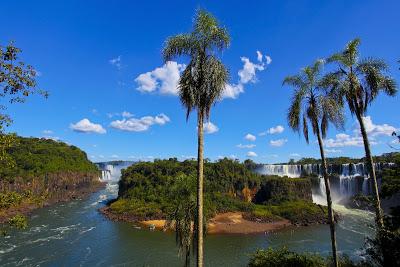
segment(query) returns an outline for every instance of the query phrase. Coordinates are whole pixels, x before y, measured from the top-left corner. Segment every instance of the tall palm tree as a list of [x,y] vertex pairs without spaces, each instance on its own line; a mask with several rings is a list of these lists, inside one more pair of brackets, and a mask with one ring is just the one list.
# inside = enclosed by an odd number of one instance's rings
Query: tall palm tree
[[288,111],[287,118],[289,125],[293,130],[298,132],[302,129],[306,142],[309,143],[309,123],[313,132],[317,136],[322,163],[323,177],[325,185],[328,210],[328,218],[330,229],[332,252],[334,262],[334,266],[338,266],[336,238],[334,219],[334,213],[332,207],[332,202],[329,177],[327,169],[327,165],[323,143],[323,138],[325,138],[329,123],[333,124],[337,127],[342,127],[343,121],[342,106],[340,102],[336,101],[336,96],[335,92],[324,87],[320,75],[323,64],[323,60],[317,60],[313,65],[303,68],[299,74],[293,76],[289,76],[284,79],[283,84],[288,85],[294,88],[294,93],[290,107]]
[[203,150],[204,146],[203,135],[203,125],[205,120],[209,119],[211,108],[221,97],[226,83],[228,79],[228,71],[219,59],[216,54],[229,46],[230,38],[226,28],[220,26],[215,17],[204,10],[197,10],[194,20],[193,31],[189,33],[180,34],[167,39],[163,52],[164,61],[168,61],[178,56],[188,56],[190,61],[180,77],[179,84],[179,93],[180,99],[186,110],[186,119],[188,119],[191,111],[197,110],[198,146],[197,193],[197,214],[195,227],[196,231],[195,235],[197,240],[197,266],[203,266],[203,168],[204,161],[203,158]]
[[356,115],[359,125],[364,144],[366,158],[368,170],[373,183],[374,203],[376,214],[376,221],[378,228],[382,229],[384,225],[383,220],[383,215],[381,207],[375,169],[370,147],[369,141],[363,118],[367,111],[368,107],[378,95],[382,91],[390,96],[394,96],[397,91],[396,84],[393,78],[387,75],[388,67],[383,60],[371,58],[359,59],[359,52],[358,48],[360,43],[360,39],[355,39],[348,43],[343,51],[335,54],[328,58],[326,62],[335,62],[338,66],[338,70],[328,74],[325,79],[333,86],[338,89],[343,99],[345,99],[349,107],[351,113]]

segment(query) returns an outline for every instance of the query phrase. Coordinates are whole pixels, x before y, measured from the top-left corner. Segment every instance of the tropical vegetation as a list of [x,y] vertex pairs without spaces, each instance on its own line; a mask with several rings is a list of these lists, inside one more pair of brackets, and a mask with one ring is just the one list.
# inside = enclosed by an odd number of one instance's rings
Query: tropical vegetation
[[[48,93],[45,91],[37,89],[36,84],[37,71],[30,65],[28,65],[24,62],[19,60],[19,54],[21,53],[21,49],[16,47],[12,41],[8,45],[4,46],[0,45],[0,97],[1,103],[21,103],[25,102],[27,97],[32,94],[38,93],[47,97]],[[4,104],[0,104],[0,162],[3,166],[13,164],[12,160],[8,155],[5,150],[12,146],[15,142],[15,135],[5,133],[5,128],[9,126],[12,122],[12,118],[7,114],[3,112],[8,107]]]
[[[331,258],[325,258],[317,254],[307,253],[299,253],[288,250],[285,246],[280,248],[270,248],[263,250],[258,250],[252,254],[248,266],[251,267],[315,267],[330,267],[333,263]],[[343,256],[338,259],[340,266],[345,267],[357,267],[355,266],[363,267],[361,266],[367,267],[372,265],[366,262],[355,263],[350,260],[347,256]]]
[[193,31],[189,33],[176,35],[167,39],[163,52],[163,57],[166,62],[177,56],[187,56],[191,59],[180,77],[178,86],[180,99],[183,105],[186,109],[187,120],[192,110],[197,110],[197,116],[198,140],[197,195],[197,213],[195,226],[196,232],[197,248],[197,266],[203,266],[203,173],[204,121],[210,118],[211,107],[221,98],[223,91],[228,80],[228,71],[224,65],[217,56],[217,52],[221,52],[229,46],[230,38],[226,28],[220,26],[216,18],[210,13],[204,10],[199,9],[196,13],[193,26]]
[[74,146],[68,145],[62,142],[46,139],[16,137],[15,137],[16,142],[5,151],[9,157],[16,164],[10,165],[5,165],[0,168],[0,223],[9,222],[10,225],[21,229],[26,228],[26,218],[22,215],[36,208],[41,207],[47,203],[68,200],[72,198],[78,197],[84,192],[89,192],[100,185],[99,179],[99,172],[96,166],[88,160],[86,153]]
[[322,139],[326,137],[329,123],[333,124],[339,128],[343,126],[343,120],[342,105],[337,99],[337,91],[327,89],[321,76],[322,67],[324,62],[318,59],[313,65],[303,68],[300,74],[286,77],[282,83],[294,88],[294,92],[291,105],[288,112],[287,118],[289,125],[293,130],[299,132],[301,128],[307,144],[309,141],[309,124],[310,122],[312,131],[317,138],[319,146],[322,164],[322,169],[325,186],[328,209],[328,219],[330,224],[330,228],[332,251],[334,266],[338,266],[337,246],[335,229],[334,214],[332,206],[332,202],[329,177],[325,155],[324,147]]
[[[292,179],[281,177],[259,175],[248,169],[244,163],[225,158],[218,161],[205,163],[205,218],[210,219],[218,213],[237,211],[246,213],[247,218],[251,220],[273,221],[285,218],[289,220],[294,224],[308,224],[326,222],[326,209],[312,203],[311,194],[311,181],[307,178]],[[117,214],[129,215],[137,220],[156,219],[163,219],[176,220],[176,216],[187,217],[187,226],[194,215],[187,211],[193,211],[193,203],[195,179],[197,171],[196,162],[192,160],[179,161],[174,158],[166,160],[156,160],[152,162],[142,162],[135,164],[123,171],[119,184],[120,188],[118,199],[109,204],[111,211]]]
[[363,139],[367,165],[373,184],[374,200],[376,216],[376,221],[378,228],[384,228],[383,215],[380,202],[378,186],[370,145],[364,119],[364,117],[369,107],[381,91],[390,96],[394,96],[397,91],[396,81],[388,74],[388,66],[383,60],[372,58],[368,58],[360,59],[359,52],[360,39],[357,38],[349,42],[346,46],[344,50],[331,56],[327,60],[328,63],[334,63],[338,66],[336,71],[329,73],[325,77],[325,82],[339,91],[339,95],[341,99],[347,102],[350,112],[355,115],[359,123],[361,135]]

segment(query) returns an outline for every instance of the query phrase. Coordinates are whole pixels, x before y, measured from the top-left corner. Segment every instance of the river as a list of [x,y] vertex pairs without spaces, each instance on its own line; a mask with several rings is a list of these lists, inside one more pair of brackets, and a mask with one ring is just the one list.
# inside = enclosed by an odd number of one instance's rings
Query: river
[[[92,194],[89,198],[55,205],[35,211],[29,221],[29,229],[22,231],[11,231],[10,236],[0,239],[0,266],[183,266],[182,261],[178,256],[178,250],[175,245],[174,233],[167,233],[145,229],[136,229],[132,224],[108,221],[97,209],[105,205],[106,200],[117,197],[117,184],[108,184],[106,188],[96,193]],[[305,251],[316,252],[326,255],[330,253],[329,227],[325,225],[305,227],[291,228],[272,233],[252,235],[208,235],[205,240],[205,266],[246,266],[250,254],[258,248],[265,248],[269,246],[284,246],[297,251]],[[339,211],[343,216],[337,227],[337,236],[340,252],[349,254],[353,259],[360,259],[361,248],[365,242],[365,237],[373,233],[373,214],[365,211],[351,210],[336,205],[335,209]]]

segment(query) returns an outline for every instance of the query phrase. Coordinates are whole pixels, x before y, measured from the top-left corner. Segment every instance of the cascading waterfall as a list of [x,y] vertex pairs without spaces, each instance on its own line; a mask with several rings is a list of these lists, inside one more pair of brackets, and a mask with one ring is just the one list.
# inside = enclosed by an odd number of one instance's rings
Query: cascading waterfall
[[[332,176],[331,181],[332,193],[335,199],[341,200],[339,199],[347,198],[356,194],[361,193],[367,195],[372,193],[371,186],[367,169],[364,163],[350,163],[346,164],[328,164],[328,173]],[[292,164],[294,165],[286,164],[279,165],[269,164],[259,165],[259,166],[256,170],[257,173],[268,175],[286,176],[292,178],[297,178],[303,175],[317,175],[320,179],[319,184],[319,188],[315,189],[316,192],[313,192],[313,199],[318,197],[325,198],[325,185],[322,176],[322,164]],[[377,172],[381,171],[382,169],[391,167],[395,163],[375,163],[375,168]]]
[[136,162],[130,161],[113,161],[111,162],[105,162],[95,163],[101,171],[102,175],[103,176],[99,179],[104,182],[114,182],[119,181],[119,180],[121,176],[121,170],[126,168],[134,164]]

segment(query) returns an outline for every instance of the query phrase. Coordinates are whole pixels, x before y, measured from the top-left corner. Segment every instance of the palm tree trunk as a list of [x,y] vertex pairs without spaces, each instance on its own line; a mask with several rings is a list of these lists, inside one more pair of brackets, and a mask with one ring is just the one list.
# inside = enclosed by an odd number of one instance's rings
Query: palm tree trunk
[[367,164],[370,176],[373,182],[373,187],[372,185],[374,197],[374,203],[376,215],[376,223],[378,227],[378,229],[383,229],[384,225],[383,219],[383,215],[381,207],[378,187],[375,170],[374,164],[370,148],[369,140],[361,114],[357,111],[357,118],[359,122],[364,145]]
[[197,232],[197,267],[203,267],[203,178],[204,180],[203,173],[203,169],[204,165],[203,156],[204,143],[203,132],[203,115],[201,111],[198,111],[198,161],[197,194],[197,224],[196,228]]
[[320,151],[323,169],[323,176],[325,184],[327,202],[328,210],[328,219],[330,227],[331,240],[332,252],[334,264],[335,267],[338,267],[337,247],[336,242],[336,234],[335,230],[334,213],[332,207],[332,203],[330,187],[329,176],[327,170],[327,164],[322,140],[319,128],[317,130],[317,134]]

